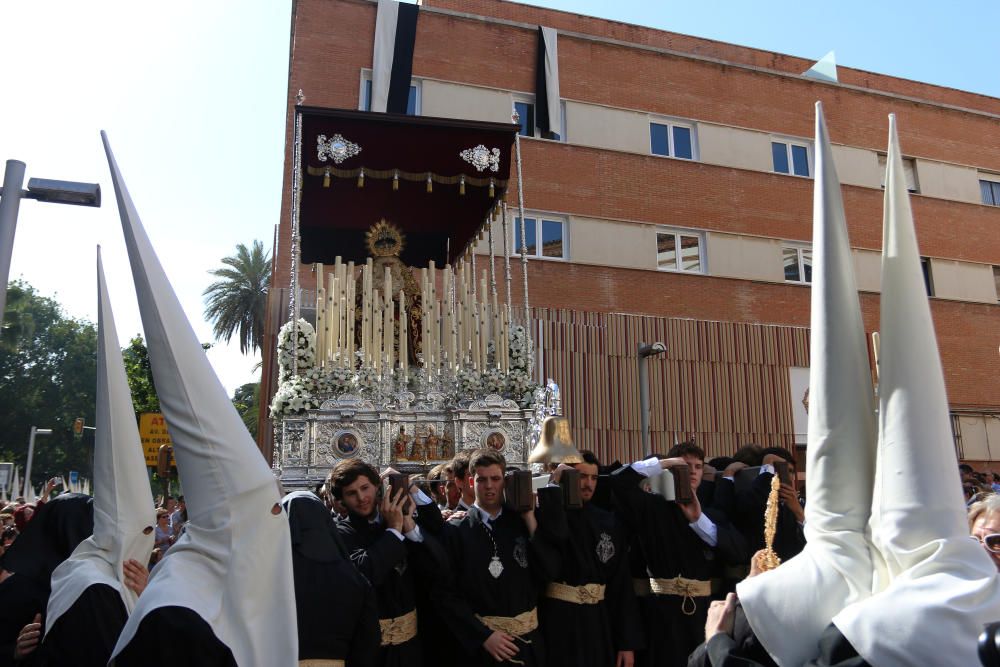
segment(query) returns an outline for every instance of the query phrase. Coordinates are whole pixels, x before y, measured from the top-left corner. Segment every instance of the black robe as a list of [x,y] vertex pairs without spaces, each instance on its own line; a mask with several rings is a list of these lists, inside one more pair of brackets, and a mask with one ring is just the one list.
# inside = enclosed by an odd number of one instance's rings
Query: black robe
[[[605,599],[597,604],[579,604],[543,597],[539,606],[540,623],[551,667],[606,667],[615,663],[618,651],[636,651],[644,647],[641,620],[628,566],[627,543],[614,514],[589,502],[581,509],[562,509],[561,502],[553,512],[548,506],[548,489],[539,490],[540,511],[538,532],[557,547],[560,557],[559,570],[555,578],[557,582],[575,586],[594,583],[605,585]],[[561,496],[562,490],[556,487],[552,491]]]
[[187,667],[238,667],[230,648],[216,637],[209,624],[193,610],[178,606],[167,606],[154,609],[144,616],[131,639],[115,659],[114,667],[176,667],[180,665]]
[[[745,544],[722,516],[712,517],[706,509],[702,511],[716,522],[718,543],[712,548],[698,536],[677,504],[639,488],[643,477],[630,467],[623,467],[611,476],[615,494],[621,508],[621,517],[637,536],[650,578],[671,579],[679,576],[689,579],[709,581],[717,563],[745,557]],[[686,666],[688,656],[703,639],[705,622],[710,596],[700,596],[687,601],[679,595],[653,595],[647,598],[644,606],[646,641],[644,664],[657,667]]]
[[119,592],[107,584],[93,584],[86,589],[69,608],[54,623],[35,652],[21,664],[33,667],[105,667],[128,617],[125,605]]
[[[423,577],[437,581],[442,575],[443,554],[432,532],[440,529],[441,519],[439,510],[433,503],[418,507],[417,521],[425,541],[420,544],[407,539],[401,540],[387,529],[382,522],[372,523],[362,517],[351,515],[339,521],[337,527],[352,562],[374,587],[379,620],[398,618],[416,609],[414,577]],[[417,636],[401,644],[381,646],[378,664],[384,667],[405,666],[423,664],[422,648]]]
[[[764,471],[756,477],[748,489],[737,492],[735,502],[736,508],[734,522],[745,536],[749,545],[751,555],[764,547],[764,515],[773,475]],[[803,529],[793,513],[782,502],[779,506],[776,531],[773,547],[783,563],[802,551],[806,542]]]
[[81,494],[67,493],[39,506],[23,532],[5,554],[3,568],[14,574],[0,584],[0,667],[14,664],[13,654],[18,635],[24,626],[32,622],[36,613],[45,615],[49,596],[52,571],[70,555],[79,543],[93,533],[93,502],[91,497]]
[[299,645],[299,659],[341,659],[353,667],[373,667],[378,664],[380,649],[380,634],[374,589],[351,562],[339,534],[335,521],[318,497],[301,494],[293,494],[282,500],[289,517]]
[[[493,524],[492,540],[479,510],[471,509],[460,523],[446,525],[443,536],[450,562],[450,575],[432,596],[456,637],[463,655],[459,663],[466,666],[497,666],[497,662],[483,649],[483,644],[493,632],[474,616],[513,617],[537,608],[542,588],[558,570],[558,555],[550,544],[529,535],[523,519],[506,506]],[[547,665],[543,635],[538,629],[514,640],[520,650],[514,658],[527,667]],[[499,577],[494,578],[488,568],[494,555],[494,540],[503,569]]]
[[[717,634],[710,640],[697,647],[688,659],[688,667],[778,667],[754,635],[741,606],[737,605],[735,614],[733,635]],[[819,641],[819,656],[802,667],[871,667],[859,654],[834,624],[830,624],[823,633]]]

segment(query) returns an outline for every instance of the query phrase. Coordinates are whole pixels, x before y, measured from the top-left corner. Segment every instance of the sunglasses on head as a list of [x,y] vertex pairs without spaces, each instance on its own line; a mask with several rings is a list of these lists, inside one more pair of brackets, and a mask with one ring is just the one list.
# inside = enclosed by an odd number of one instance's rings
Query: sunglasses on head
[[975,535],[969,536],[973,539],[979,542],[989,551],[996,553],[1000,553],[1000,533],[993,533],[985,536],[981,538]]

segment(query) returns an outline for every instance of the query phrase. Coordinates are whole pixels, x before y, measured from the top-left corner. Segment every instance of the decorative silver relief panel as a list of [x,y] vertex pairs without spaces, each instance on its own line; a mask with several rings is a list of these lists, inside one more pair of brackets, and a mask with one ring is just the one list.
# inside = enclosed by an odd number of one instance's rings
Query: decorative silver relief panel
[[318,135],[317,140],[317,156],[319,161],[325,162],[329,159],[336,164],[340,164],[346,160],[360,153],[362,149],[356,144],[344,138],[341,134],[337,133],[328,140],[325,134]]
[[479,172],[489,169],[496,173],[499,169],[500,152],[499,148],[488,149],[485,145],[479,144],[473,148],[467,149],[460,152],[460,157],[465,161],[471,164]]

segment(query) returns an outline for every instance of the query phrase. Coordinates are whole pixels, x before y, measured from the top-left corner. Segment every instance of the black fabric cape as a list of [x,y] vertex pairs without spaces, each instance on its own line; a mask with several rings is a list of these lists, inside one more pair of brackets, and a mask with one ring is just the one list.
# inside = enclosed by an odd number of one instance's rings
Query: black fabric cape
[[[745,536],[749,544],[751,555],[764,547],[764,513],[773,475],[765,472],[758,475],[747,491],[736,492],[734,522]],[[798,522],[794,515],[782,502],[779,506],[776,531],[773,548],[784,563],[802,551],[806,542],[802,526]]]
[[14,573],[0,585],[0,667],[13,664],[13,653],[17,638],[23,626],[31,623],[36,613],[45,614],[51,587],[51,577],[53,570],[70,555],[79,543],[93,533],[93,502],[90,496],[70,493],[61,495],[39,507],[21,534],[4,556],[4,570]]
[[[463,665],[496,667],[497,663],[481,646],[492,633],[475,615],[512,617],[537,608],[539,596],[545,583],[558,571],[558,553],[536,535],[529,536],[524,520],[507,506],[494,522],[492,539],[478,509],[473,509],[457,524],[446,525],[442,536],[450,561],[450,576],[431,595],[458,641],[460,651],[464,654],[458,662]],[[516,658],[526,667],[547,665],[543,635],[538,629],[515,641],[519,648]],[[503,569],[499,577],[495,578],[488,571],[494,552],[494,540]]]
[[[579,604],[543,597],[539,606],[540,625],[545,640],[550,666],[606,667],[615,663],[618,651],[636,651],[644,646],[641,618],[629,571],[625,538],[613,513],[587,503],[580,509],[563,509],[561,503],[550,509],[549,489],[540,489],[539,494],[540,512],[538,532],[558,549],[560,560],[556,581],[573,586],[595,583],[606,586],[604,600],[596,604]],[[552,490],[561,497],[562,490],[555,486]]]
[[189,667],[238,667],[230,649],[216,637],[209,624],[191,609],[177,606],[165,606],[152,610],[143,618],[130,641],[115,659],[114,667],[175,667],[182,665]]
[[[751,629],[741,605],[737,605],[732,636],[720,633],[696,648],[689,657],[688,667],[777,667],[774,661],[759,642]],[[859,656],[857,652],[835,625],[830,624],[819,639],[819,656],[802,667],[870,667],[869,663]]]
[[[611,476],[614,492],[621,509],[621,518],[637,536],[646,564],[648,575],[653,578],[671,579],[678,576],[698,580],[709,580],[718,563],[742,557],[746,549],[735,530],[720,516],[710,516],[717,525],[717,545],[711,548],[692,530],[687,519],[677,504],[658,495],[643,491],[639,486],[644,477],[630,467],[622,467]],[[642,602],[647,642],[643,664],[659,667],[686,665],[688,656],[702,640],[710,596],[694,597],[694,610],[691,614],[691,600],[686,603],[682,597],[673,595],[651,595]]]
[[[432,532],[441,524],[440,513],[432,503],[418,507],[417,523],[424,537],[424,542],[418,543],[408,540],[402,540],[387,530],[383,523],[371,523],[365,518],[353,515],[337,522],[338,532],[354,565],[371,583],[374,588],[379,619],[390,619],[405,615],[416,608],[414,577],[424,577],[434,580],[442,576],[443,553]],[[378,664],[384,667],[392,667],[424,664],[419,638],[415,637],[404,644],[381,646]]]
[[340,659],[355,667],[373,667],[378,663],[380,648],[380,635],[374,589],[350,561],[333,518],[317,496],[293,495],[282,501],[289,517],[299,644],[299,659],[315,658]]
[[106,667],[128,616],[122,597],[117,590],[105,584],[93,584],[86,589],[67,611],[59,617],[30,658],[20,663],[32,667]]

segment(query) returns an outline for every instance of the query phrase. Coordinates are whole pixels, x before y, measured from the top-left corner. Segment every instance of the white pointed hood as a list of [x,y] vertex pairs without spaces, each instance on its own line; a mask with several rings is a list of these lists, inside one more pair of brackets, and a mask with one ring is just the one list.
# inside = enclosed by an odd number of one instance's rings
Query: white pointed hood
[[884,213],[880,339],[879,451],[871,521],[873,538],[888,567],[888,586],[869,599],[850,606],[835,618],[835,623],[864,659],[875,665],[926,665],[930,655],[953,665],[978,665],[977,638],[985,623],[1000,620],[1000,587],[995,566],[982,547],[970,538],[952,438],[943,375],[922,270],[899,146],[894,115],[890,115],[889,140]]
[[94,466],[95,482],[93,535],[79,544],[68,559],[58,566],[52,576],[52,589],[46,613],[46,632],[70,608],[87,588],[94,584],[106,584],[119,592],[129,614],[138,600],[136,594],[124,585],[123,563],[132,558],[145,565],[153,548],[155,513],[133,406],[109,299],[99,248],[97,258],[98,296],[98,361]]
[[816,104],[816,158],[813,225],[813,267],[811,297],[811,344],[806,496],[806,549],[776,569],[738,584],[739,598],[755,633],[780,666],[798,667],[818,655],[818,640],[835,615],[849,604],[870,596],[873,568],[870,543],[866,535],[874,479],[876,434],[872,382],[839,181],[836,173],[821,104]]
[[231,651],[239,665],[297,665],[297,631],[289,531],[274,476],[264,460],[209,363],[154,252],[123,181],[106,136],[102,133],[118,204],[157,393],[171,437],[189,517],[185,531],[151,575],[150,582],[119,638],[113,657],[129,643],[146,613],[164,606],[181,606],[195,611]]

